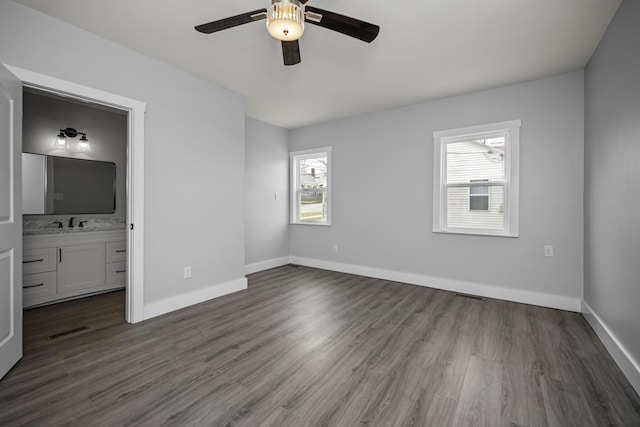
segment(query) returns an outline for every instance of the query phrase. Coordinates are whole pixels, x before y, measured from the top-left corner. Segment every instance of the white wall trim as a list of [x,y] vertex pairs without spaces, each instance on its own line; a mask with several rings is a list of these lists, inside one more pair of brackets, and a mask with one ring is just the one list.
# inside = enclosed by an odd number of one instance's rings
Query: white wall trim
[[144,305],[144,320],[159,316],[165,314],[200,303],[223,296],[228,294],[247,289],[247,279],[243,277],[238,279],[210,286],[206,288],[200,289],[166,298],[161,300],[148,303]]
[[638,394],[640,394],[640,364],[631,354],[606,324],[591,308],[585,301],[582,301],[582,313],[583,315],[605,347],[609,352],[631,384]]
[[126,316],[126,320],[132,324],[143,320],[144,292],[144,124],[146,108],[146,104],[142,102],[115,94],[9,65],[2,64],[24,83],[46,91],[78,98],[128,111],[127,174],[127,222],[135,225],[135,233],[127,227],[128,257]]
[[294,264],[377,278],[426,287],[481,296],[557,309],[580,312],[581,306],[580,298],[508,288],[479,283],[463,281],[404,272],[357,265],[347,264],[315,259],[292,256],[290,262]]
[[250,274],[286,265],[290,263],[291,258],[289,255],[284,257],[276,258],[246,265],[245,268],[245,274]]

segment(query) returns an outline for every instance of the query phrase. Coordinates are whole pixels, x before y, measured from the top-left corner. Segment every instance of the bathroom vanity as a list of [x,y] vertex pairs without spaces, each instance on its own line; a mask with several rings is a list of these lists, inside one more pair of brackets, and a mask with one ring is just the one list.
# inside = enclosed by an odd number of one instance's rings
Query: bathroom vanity
[[54,229],[35,231],[39,234],[23,235],[23,304],[25,308],[43,304],[75,298],[126,287],[126,237],[125,230],[92,231],[88,229],[76,228],[59,230]]

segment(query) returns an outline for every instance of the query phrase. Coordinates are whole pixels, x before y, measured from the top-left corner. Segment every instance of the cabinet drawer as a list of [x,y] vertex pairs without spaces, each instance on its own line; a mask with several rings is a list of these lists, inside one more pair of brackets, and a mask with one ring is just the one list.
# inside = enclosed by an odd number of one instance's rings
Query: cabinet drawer
[[126,241],[120,241],[116,242],[106,242],[106,263],[118,262],[126,260],[126,250],[127,248]]
[[125,286],[126,282],[126,262],[120,262],[116,263],[106,264],[106,281],[107,285],[120,285]]
[[53,272],[27,274],[23,275],[22,289],[24,306],[28,306],[31,303],[40,303],[39,299],[50,296],[55,295],[57,291],[57,275],[55,271]]
[[23,274],[39,273],[43,272],[56,271],[56,248],[41,248],[39,249],[25,249],[23,252]]

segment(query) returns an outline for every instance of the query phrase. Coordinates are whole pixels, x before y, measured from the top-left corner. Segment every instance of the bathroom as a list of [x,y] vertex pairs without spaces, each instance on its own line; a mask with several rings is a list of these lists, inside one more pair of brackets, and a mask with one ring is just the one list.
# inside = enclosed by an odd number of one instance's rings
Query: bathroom
[[128,116],[126,112],[111,107],[29,87],[23,88],[23,306],[28,309],[126,288],[127,281],[127,246],[125,228],[127,209],[127,156]]

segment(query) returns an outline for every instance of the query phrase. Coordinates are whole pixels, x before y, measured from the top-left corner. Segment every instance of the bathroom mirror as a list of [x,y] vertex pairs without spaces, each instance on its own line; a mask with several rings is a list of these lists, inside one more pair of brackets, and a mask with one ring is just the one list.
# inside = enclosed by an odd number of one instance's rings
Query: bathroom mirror
[[23,199],[23,214],[110,214],[115,212],[116,190],[116,163],[109,162],[52,156],[39,154],[22,153]]

